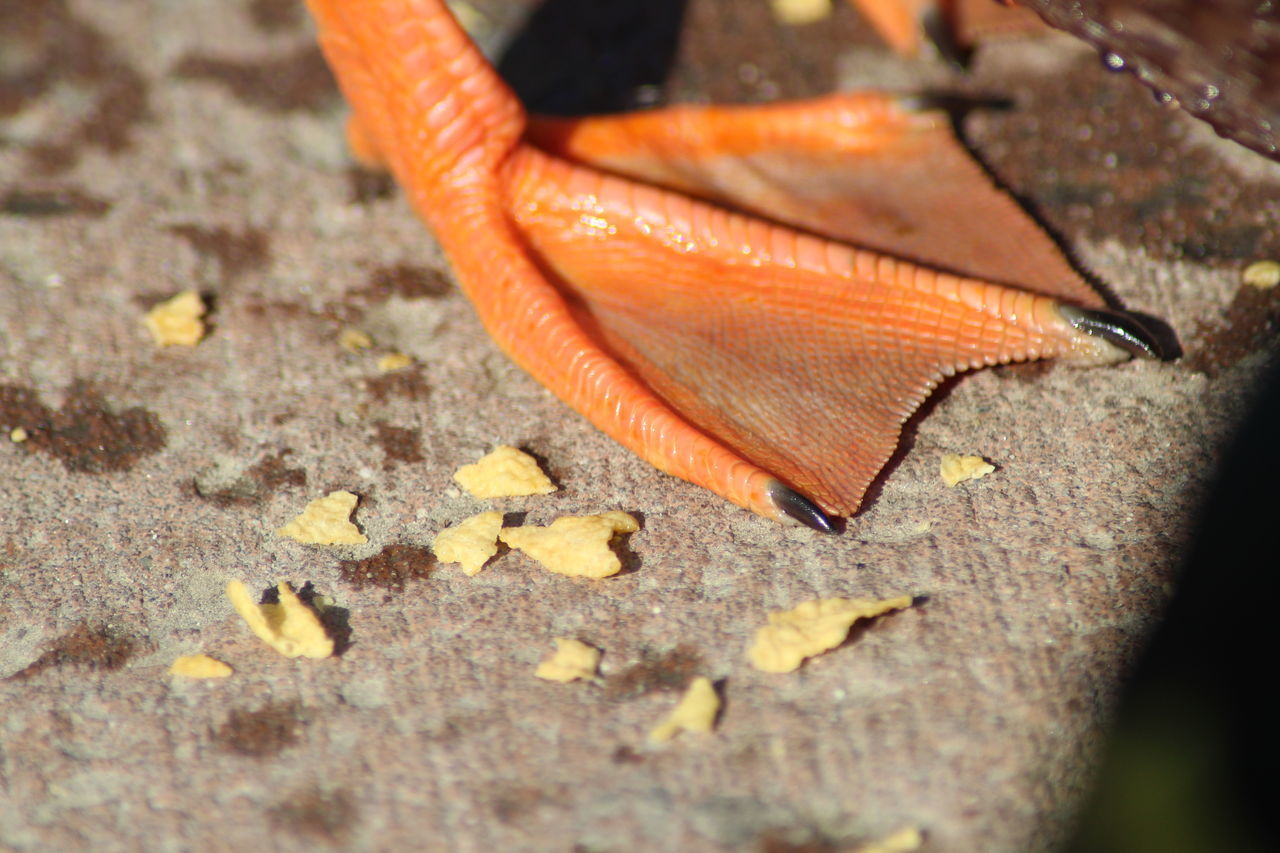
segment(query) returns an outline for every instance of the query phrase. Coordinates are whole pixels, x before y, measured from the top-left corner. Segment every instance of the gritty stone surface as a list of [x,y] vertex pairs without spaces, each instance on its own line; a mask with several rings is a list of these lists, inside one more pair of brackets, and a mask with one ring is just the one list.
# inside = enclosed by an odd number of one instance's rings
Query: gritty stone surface
[[[350,849],[757,850],[804,843],[831,850],[919,825],[931,851],[1050,849],[1067,831],[1088,785],[1123,678],[1168,600],[1206,483],[1274,343],[1275,290],[1237,303],[1242,268],[1280,253],[1277,167],[1207,133],[1064,36],[981,47],[967,78],[928,57],[915,64],[888,57],[846,3],[821,25],[782,28],[762,2],[690,1],[665,91],[671,99],[755,101],[871,84],[1008,95],[1012,109],[971,113],[964,130],[993,173],[1031,206],[1120,303],[1168,322],[1187,357],[1091,370],[1031,366],[982,371],[949,384],[910,426],[903,450],[839,537],[759,519],[694,486],[663,476],[598,433],[498,354],[450,279],[446,260],[395,190],[351,166],[342,147],[343,108],[293,0],[44,0],[0,5],[0,428],[29,430],[27,442],[0,442],[0,848],[76,849],[89,837],[105,849],[313,849],[318,841]],[[552,575],[506,552],[475,578],[418,565],[436,531],[487,508],[450,485],[452,471],[499,443],[531,450],[563,490],[521,503],[517,525],[620,508],[642,520],[618,576],[591,582]],[[819,597],[883,598],[925,596],[788,676],[751,670],[744,649],[766,613]],[[263,647],[236,619],[221,590],[235,576],[256,594],[278,581],[331,600],[325,623],[348,635],[334,659],[291,662]],[[329,554],[272,535],[307,499],[340,487],[359,493],[366,544]],[[725,707],[715,737],[649,750],[644,734],[697,675],[722,684]],[[193,288],[209,301],[209,334],[193,349],[156,349],[138,319],[159,297]],[[573,636],[606,651],[598,684],[552,685],[529,676],[553,636]],[[958,447],[999,462],[997,473],[950,490],[936,476],[939,454]],[[181,684],[163,676],[173,657],[199,650],[232,664],[236,674],[218,683]],[[351,325],[415,359],[415,367],[383,377],[370,354],[343,351],[337,335]],[[518,4],[472,2],[496,47]]]

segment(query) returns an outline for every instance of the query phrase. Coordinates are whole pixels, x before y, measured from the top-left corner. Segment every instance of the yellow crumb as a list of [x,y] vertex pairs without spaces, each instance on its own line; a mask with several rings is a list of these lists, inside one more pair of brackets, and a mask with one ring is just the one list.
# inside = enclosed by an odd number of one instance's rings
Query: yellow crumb
[[453,562],[460,563],[464,574],[471,576],[478,574],[486,562],[497,553],[497,540],[502,524],[502,512],[492,511],[477,514],[439,532],[432,543],[432,549],[439,561],[447,563]]
[[945,484],[949,487],[953,487],[962,482],[979,479],[995,471],[995,467],[980,456],[962,456],[951,453],[943,453],[940,465],[940,474]]
[[25,441],[30,437],[28,433],[23,427],[18,427],[11,430],[9,434],[10,440],[14,443],[21,443]]
[[762,671],[775,673],[792,672],[807,658],[836,647],[845,640],[855,621],[910,606],[913,600],[909,595],[878,601],[874,600],[833,598],[807,601],[788,611],[769,613],[769,624],[757,630],[752,646],[747,650],[752,666]]
[[345,328],[340,333],[338,339],[339,346],[348,351],[354,353],[371,348],[374,344],[373,338],[364,331],[353,328]]
[[825,19],[832,14],[832,0],[771,0],[770,4],[775,18],[782,24],[796,26],[815,23]]
[[695,677],[677,706],[665,720],[649,732],[648,739],[653,742],[666,742],[682,731],[688,731],[698,733],[708,733],[712,731],[720,706],[720,700],[710,680],[705,677]]
[[189,289],[155,306],[144,316],[143,321],[158,346],[195,346],[205,334],[205,327],[201,319],[207,310],[197,291]]
[[921,831],[914,827],[907,827],[894,832],[880,840],[856,848],[855,853],[910,853],[920,848],[923,844],[924,839]]
[[342,490],[332,492],[326,497],[311,501],[300,515],[276,531],[278,535],[289,537],[306,544],[334,545],[365,544],[368,540],[349,519],[357,504],[358,498],[355,494]]
[[502,445],[473,464],[462,466],[454,475],[453,479],[475,497],[480,498],[523,496],[546,494],[556,491],[556,487],[542,471],[533,457],[514,447]]
[[1270,260],[1264,260],[1255,262],[1246,267],[1242,274],[1242,280],[1247,285],[1262,289],[1268,289],[1276,287],[1280,282],[1280,261]]
[[170,675],[199,679],[222,678],[230,676],[234,670],[227,664],[202,653],[197,655],[181,656],[174,661],[169,670]]
[[385,372],[393,372],[409,366],[414,362],[411,357],[402,353],[396,352],[384,355],[378,359],[377,364],[379,370]]
[[576,577],[601,578],[616,574],[621,568],[620,560],[608,545],[615,533],[632,533],[640,529],[637,521],[626,512],[610,511],[599,515],[583,516],[566,516],[556,519],[549,527],[527,526],[503,529],[499,537],[505,544],[522,551],[553,572]]
[[556,653],[540,663],[535,672],[535,676],[542,679],[566,683],[580,679],[595,678],[601,655],[601,651],[574,638],[555,638]]
[[279,604],[256,604],[243,583],[234,579],[227,584],[226,593],[234,608],[257,636],[284,656],[291,658],[302,656],[314,658],[326,658],[333,654],[333,641],[328,635],[314,610],[301,601],[287,582],[280,582],[277,587],[279,595]]

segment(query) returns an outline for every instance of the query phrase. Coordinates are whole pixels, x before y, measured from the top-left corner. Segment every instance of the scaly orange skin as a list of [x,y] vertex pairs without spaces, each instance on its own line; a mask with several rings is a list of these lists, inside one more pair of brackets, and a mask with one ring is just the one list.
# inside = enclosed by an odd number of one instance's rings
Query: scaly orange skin
[[[850,514],[896,444],[900,425],[943,376],[972,367],[1059,354],[1103,362],[1124,357],[1108,344],[1078,332],[1059,314],[1054,300],[1016,289],[940,273],[707,205],[680,194],[596,171],[540,151],[526,142],[523,108],[438,0],[307,0],[319,25],[321,45],[354,112],[349,136],[358,156],[387,165],[438,239],[488,332],[509,356],[592,423],[661,470],[704,486],[754,512],[782,521],[777,477],[814,500],[827,512]],[[795,438],[777,424],[777,400],[753,396],[757,369],[828,423]],[[793,355],[826,370],[834,348],[838,368],[852,365],[850,381],[841,371],[816,379]],[[742,359],[746,376],[699,363],[705,345],[708,358]],[[733,149],[732,126],[714,148]],[[721,324],[709,330],[698,324],[711,315]],[[736,116],[745,130],[760,120]]]

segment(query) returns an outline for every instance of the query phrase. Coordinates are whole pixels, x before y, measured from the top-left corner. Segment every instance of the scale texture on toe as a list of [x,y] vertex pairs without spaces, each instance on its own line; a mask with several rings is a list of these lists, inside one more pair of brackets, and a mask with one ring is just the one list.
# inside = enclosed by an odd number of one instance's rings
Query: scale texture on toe
[[[1125,325],[1101,320],[1105,303],[1039,228],[965,153],[942,111],[909,109],[901,98],[869,92],[757,107],[683,107],[615,117],[528,122],[523,107],[438,0],[307,0],[318,23],[320,44],[354,113],[347,133],[361,161],[388,167],[437,238],[489,335],[513,360],[603,431],[664,472],[689,480],[761,515],[830,531],[830,516],[852,514],[897,445],[903,424],[945,376],[989,365],[1053,356],[1100,364],[1126,357]],[[1063,313],[1063,303],[1084,306],[1084,313]]]

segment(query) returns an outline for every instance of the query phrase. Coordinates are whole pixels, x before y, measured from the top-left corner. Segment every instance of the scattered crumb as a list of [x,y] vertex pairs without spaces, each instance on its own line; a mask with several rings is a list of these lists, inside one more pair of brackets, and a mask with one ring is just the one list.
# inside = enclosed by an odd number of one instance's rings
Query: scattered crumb
[[980,456],[962,456],[951,453],[944,453],[941,460],[940,469],[941,476],[945,484],[949,487],[953,487],[962,482],[979,479],[995,471],[995,467]]
[[471,576],[478,574],[486,562],[497,553],[497,539],[502,526],[503,513],[492,511],[475,515],[439,532],[432,543],[432,549],[440,562],[461,563],[464,574]]
[[339,346],[348,351],[354,353],[371,348],[374,344],[373,338],[364,331],[353,328],[345,328],[339,333],[338,340]]
[[1270,260],[1264,260],[1255,262],[1246,267],[1242,274],[1242,279],[1244,284],[1261,289],[1268,289],[1276,287],[1280,282],[1280,261]]
[[202,653],[197,655],[181,656],[175,660],[168,671],[170,675],[199,679],[224,678],[230,676],[234,670],[227,664]]
[[276,531],[278,535],[285,536],[305,544],[335,545],[364,544],[369,541],[349,519],[357,504],[359,497],[349,492],[340,490],[332,492],[328,496],[311,501],[300,515]]
[[617,573],[621,568],[621,561],[608,545],[615,533],[633,533],[640,529],[638,523],[630,514],[618,511],[610,512],[589,516],[563,516],[547,527],[527,526],[502,529],[499,539],[511,547],[523,551],[550,571],[576,577],[603,578]]
[[28,433],[23,427],[16,427],[10,431],[9,436],[10,440],[14,443],[21,443],[25,441],[30,437]]
[[379,358],[377,362],[377,368],[384,373],[394,372],[410,366],[413,362],[411,357],[402,353],[397,352],[384,355]]
[[502,445],[473,464],[462,466],[454,475],[454,480],[477,498],[513,497],[546,494],[556,491],[556,487],[542,471],[533,457],[514,447]]
[[832,14],[832,0],[769,0],[775,18],[784,25],[797,26],[815,23],[825,19]]
[[907,827],[894,832],[880,840],[856,848],[855,853],[908,853],[919,849],[924,843],[923,833],[915,827]]
[[243,583],[233,579],[227,584],[226,593],[234,608],[258,637],[289,659],[297,657],[325,658],[333,655],[334,645],[315,611],[300,600],[286,581],[278,583],[279,604],[256,604]]
[[143,321],[158,346],[195,346],[205,334],[205,326],[201,319],[207,309],[196,290],[188,290],[157,305],[146,314]]
[[595,677],[601,655],[601,651],[574,638],[555,638],[556,652],[550,657],[540,663],[535,672],[535,676],[542,679],[566,683],[580,679],[590,679]]
[[845,640],[855,621],[911,606],[911,596],[902,596],[891,599],[875,600],[833,598],[807,601],[788,611],[769,613],[769,624],[757,630],[754,641],[748,652],[752,665],[761,671],[779,673],[794,671],[807,658],[836,647]]
[[720,700],[709,678],[699,676],[693,679],[679,704],[663,722],[651,730],[648,736],[651,742],[666,742],[682,731],[688,731],[698,733],[711,733],[720,707]]

